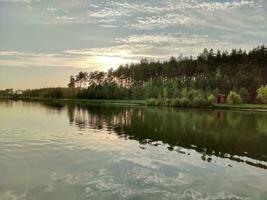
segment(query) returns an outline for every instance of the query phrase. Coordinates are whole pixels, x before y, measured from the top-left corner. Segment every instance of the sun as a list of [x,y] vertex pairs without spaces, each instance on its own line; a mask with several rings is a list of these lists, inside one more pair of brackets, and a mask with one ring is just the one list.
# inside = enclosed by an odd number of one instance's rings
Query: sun
[[129,60],[116,56],[100,56],[97,58],[97,62],[98,61],[100,65],[107,67],[111,67],[114,68],[119,66],[120,65],[125,64],[130,61],[127,61]]
[[115,69],[121,65],[126,64],[136,63],[137,62],[133,59],[123,57],[116,55],[100,55],[96,56],[88,57],[83,61],[86,63],[82,65],[86,66],[90,65],[92,66],[99,70],[107,70],[111,68]]

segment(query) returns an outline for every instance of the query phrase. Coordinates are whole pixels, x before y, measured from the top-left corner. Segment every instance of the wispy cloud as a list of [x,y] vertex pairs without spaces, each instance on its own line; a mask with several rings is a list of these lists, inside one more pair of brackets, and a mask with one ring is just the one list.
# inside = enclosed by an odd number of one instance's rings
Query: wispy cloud
[[[63,52],[57,54],[41,53],[30,53],[14,51],[0,51],[0,66],[4,66],[6,67],[10,66],[15,67],[13,66],[20,67],[44,67],[44,65],[47,67],[65,67],[82,68],[86,68],[90,70],[102,69],[106,70],[108,68],[112,67],[116,67],[122,64],[127,63],[134,62],[134,60],[124,57],[117,51],[113,53],[108,51],[109,48],[93,48],[91,49],[71,50],[67,50]],[[118,50],[118,48],[113,48],[114,50]]]
[[63,52],[70,55],[83,56],[118,56],[122,58],[126,58],[132,62],[138,62],[142,58],[153,58],[162,60],[166,60],[173,56],[177,56],[181,53],[185,55],[196,55],[206,47],[216,47],[224,49],[230,44],[226,41],[216,39],[212,39],[205,35],[196,35],[174,34],[165,34],[155,35],[144,34],[140,35],[132,35],[127,37],[121,38],[116,38],[116,45],[107,47],[97,48],[93,48],[69,50]]
[[129,26],[133,28],[147,30],[157,28],[165,28],[170,26],[181,25],[188,25],[194,23],[194,19],[190,16],[186,16],[182,14],[166,14],[161,16],[157,15],[148,17],[137,17],[136,22],[135,22]]
[[58,56],[61,54],[54,54],[50,53],[46,54],[42,53],[30,53],[15,51],[0,51],[0,56],[18,56],[16,57],[25,56],[40,57],[49,57]]
[[178,3],[174,0],[170,1],[167,1],[167,10],[174,10],[189,9],[193,9],[212,10],[217,10],[234,9],[244,7],[253,7],[258,5],[256,1],[250,0],[238,0],[218,1],[211,1],[205,0],[207,1],[195,0],[182,0]]
[[67,16],[63,15],[65,16],[57,16],[52,19],[55,19],[51,21],[51,23],[55,23],[55,24],[59,23],[63,24],[61,23],[83,23],[83,20],[82,19],[78,17],[73,17]]
[[[12,3],[22,2],[32,6],[31,12],[25,12],[24,6],[18,7],[20,17],[13,15],[14,22],[9,30],[16,26],[23,27],[39,28],[48,34],[39,33],[41,39],[46,38],[37,42],[41,44],[38,49],[36,42],[31,44],[31,30],[22,33],[35,50],[41,52],[43,47],[47,47],[49,41],[57,41],[58,45],[49,44],[57,49],[57,55],[24,53],[16,50],[16,46],[24,42],[21,40],[16,40],[20,35],[6,30],[5,39],[13,34],[17,44],[11,42],[12,48],[6,39],[1,41],[0,49],[14,49],[10,52],[0,52],[0,56],[6,60],[8,56],[20,60],[23,66],[35,62],[39,56],[41,61],[37,63],[46,62],[41,58],[50,58],[48,65],[61,65],[60,62],[74,66],[89,65],[101,66],[100,62],[96,61],[100,56],[115,57],[126,62],[137,61],[142,57],[158,57],[166,60],[169,56],[181,54],[195,55],[205,47],[226,49],[251,46],[256,45],[264,40],[267,30],[265,23],[267,19],[266,9],[267,3],[261,0],[162,0],[148,0],[144,1],[136,0],[105,0],[101,1],[97,0],[67,1],[60,0],[53,2],[48,1],[12,0]],[[6,12],[6,16],[1,19],[5,20],[13,13]],[[8,28],[9,24],[8,20],[4,25]],[[0,0],[0,2],[11,2],[6,0]],[[2,29],[2,33],[7,29]],[[51,52],[55,51],[51,47]]]
[[163,28],[171,26],[175,26],[192,24],[196,16],[193,14],[196,12],[210,12],[218,10],[231,10],[243,8],[253,8],[260,7],[262,3],[261,0],[232,0],[222,1],[200,0],[166,0],[142,2],[122,1],[114,1],[106,1],[99,3],[90,4],[89,13],[89,18],[96,18],[95,23],[104,24],[99,20],[108,19],[112,19],[113,22],[109,21],[106,22],[106,25],[111,25],[115,20],[118,24],[123,20],[126,27],[130,27],[138,29],[147,30],[158,28]]
[[75,67],[81,67],[80,64],[81,64],[83,60],[79,59],[81,58],[70,57],[61,53],[56,54],[48,53],[32,53],[13,51],[0,51],[0,66],[17,66],[21,67],[38,66],[42,66],[63,67],[70,67],[68,66]]
[[47,11],[50,12],[54,12],[58,11],[56,8],[52,7],[47,7]]
[[[193,35],[173,34],[165,34],[157,35],[149,34],[151,35],[145,34],[141,34],[143,35],[132,35],[128,37],[124,38],[117,38],[117,43],[122,44],[120,43],[127,44],[151,44],[155,45],[164,44],[168,45],[172,44],[176,46],[179,45],[191,45],[202,44],[206,43],[212,39],[209,39],[207,35],[201,35],[203,36],[197,35]],[[216,42],[213,39],[212,42]]]

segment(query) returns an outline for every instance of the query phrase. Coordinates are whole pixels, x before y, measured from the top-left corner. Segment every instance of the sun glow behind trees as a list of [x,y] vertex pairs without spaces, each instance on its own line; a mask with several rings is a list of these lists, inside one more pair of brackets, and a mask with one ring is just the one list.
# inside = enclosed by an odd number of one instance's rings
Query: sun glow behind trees
[[133,62],[132,60],[119,57],[120,56],[97,56],[95,60],[102,66],[108,66],[109,68],[112,67],[110,68],[115,68],[125,63]]

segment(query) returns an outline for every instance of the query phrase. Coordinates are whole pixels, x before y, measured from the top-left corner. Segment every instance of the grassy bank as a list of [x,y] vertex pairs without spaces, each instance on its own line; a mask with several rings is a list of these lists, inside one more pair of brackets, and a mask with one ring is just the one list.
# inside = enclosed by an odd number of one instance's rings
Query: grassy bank
[[[57,99],[37,98],[24,98],[20,97],[22,98],[16,98],[16,100],[33,101],[48,103],[65,103],[69,104],[88,105],[108,105],[129,106],[162,106],[190,108],[194,108],[197,106],[181,106],[161,105],[149,105],[149,103],[145,100],[112,100],[92,99]],[[229,104],[214,104],[211,106],[203,107],[203,106],[200,108],[215,109],[220,109],[239,110],[258,111],[262,111],[267,112],[267,104],[233,104],[235,105]],[[6,99],[8,98],[3,98]]]
[[219,109],[229,109],[246,110],[259,111],[263,111],[267,112],[267,104],[239,104],[235,105],[227,104],[214,104],[214,108]]
[[116,105],[133,106],[144,106],[146,105],[146,101],[144,100],[114,100],[90,99],[58,99],[40,98],[35,98],[19,97],[21,98],[16,98],[16,100],[31,101],[43,102],[62,103],[72,104],[85,105]]

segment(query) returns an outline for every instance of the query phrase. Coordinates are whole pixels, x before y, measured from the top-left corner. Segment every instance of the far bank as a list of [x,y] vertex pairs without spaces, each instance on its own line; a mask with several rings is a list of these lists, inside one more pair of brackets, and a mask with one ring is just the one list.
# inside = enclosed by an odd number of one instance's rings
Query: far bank
[[212,109],[236,110],[252,111],[263,112],[267,112],[267,104],[217,104],[217,103],[205,106],[183,105],[172,105],[170,99],[167,100],[166,103],[158,104],[158,105],[149,103],[149,100],[115,100],[93,99],[61,99],[41,98],[37,98],[21,97],[19,98],[0,98],[3,100],[14,100],[33,101],[42,102],[50,104],[74,104],[83,106],[90,105],[105,105],[126,106],[139,106],[160,107],[167,107],[186,108],[190,109],[191,108]]

